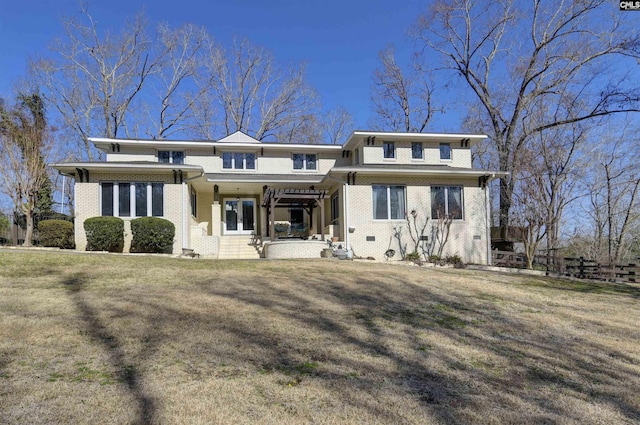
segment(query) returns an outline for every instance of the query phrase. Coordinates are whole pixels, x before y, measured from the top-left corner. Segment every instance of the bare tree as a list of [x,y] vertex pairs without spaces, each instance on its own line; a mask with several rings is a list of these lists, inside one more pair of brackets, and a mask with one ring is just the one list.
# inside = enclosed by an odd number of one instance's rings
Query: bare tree
[[157,115],[154,120],[156,128],[147,133],[153,138],[163,139],[192,125],[200,102],[213,88],[214,76],[205,71],[204,64],[213,43],[205,29],[191,24],[187,24],[175,30],[164,24],[158,26],[158,42],[156,57],[162,58],[158,65],[157,73],[151,83],[157,93],[159,104],[157,109],[154,104],[149,105]]
[[[482,107],[483,131],[489,134],[494,145],[500,170],[512,173],[500,181],[500,224],[507,226],[517,174],[515,167],[519,153],[531,136],[546,130],[627,111],[639,112],[637,89],[628,85],[617,69],[624,71],[624,66],[613,70],[611,63],[626,57],[638,58],[640,39],[638,32],[625,27],[622,14],[609,14],[611,3],[605,0],[569,1],[552,2],[544,0],[520,3],[512,0],[441,0],[432,4],[429,14],[419,18],[416,34],[425,46],[440,54],[446,68],[460,76]],[[545,114],[546,120],[538,121],[538,115],[529,116],[541,105],[556,105],[553,113]]]
[[324,115],[322,120],[323,134],[323,140],[328,143],[337,144],[344,142],[353,130],[354,126],[353,116],[343,107],[341,106],[330,111]]
[[31,70],[38,84],[42,86],[45,99],[56,108],[68,126],[74,130],[83,149],[83,155],[92,161],[96,156],[87,139],[91,136],[114,137],[128,135],[127,124],[132,103],[137,98],[150,75],[155,71],[162,59],[161,55],[153,56],[146,20],[141,14],[128,22],[120,34],[102,33],[87,8],[82,6],[82,20],[68,19],[64,24],[65,38],[57,40],[53,48],[56,58],[33,61]]
[[212,99],[222,110],[224,135],[238,131],[242,131],[251,135],[258,140],[273,138],[287,128],[296,135],[296,129],[317,109],[316,94],[306,83],[304,78],[305,66],[293,67],[285,72],[277,66],[271,53],[245,40],[235,43],[228,53],[220,47],[213,48],[208,61],[209,71],[216,79]]
[[2,169],[2,184],[0,188],[13,202],[16,209],[26,216],[26,232],[23,246],[31,246],[33,234],[33,218],[37,203],[39,191],[49,182],[49,178],[46,167],[46,156],[51,146],[45,115],[44,104],[39,94],[26,95],[21,93],[17,98],[17,102],[15,106],[8,108],[0,104],[0,165]]
[[433,85],[426,78],[427,74],[414,69],[410,72],[406,72],[395,62],[395,50],[392,46],[379,52],[380,67],[374,70],[371,99],[374,106],[374,116],[372,120],[372,125],[383,130],[410,132],[424,132],[433,116],[434,110],[432,102]]

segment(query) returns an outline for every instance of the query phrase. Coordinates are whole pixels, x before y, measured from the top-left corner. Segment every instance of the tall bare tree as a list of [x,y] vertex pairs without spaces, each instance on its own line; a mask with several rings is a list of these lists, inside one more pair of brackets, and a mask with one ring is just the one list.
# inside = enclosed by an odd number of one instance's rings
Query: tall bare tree
[[68,126],[74,130],[83,149],[83,156],[91,160],[97,156],[88,142],[87,137],[115,137],[127,135],[127,120],[131,112],[131,104],[139,95],[150,75],[155,72],[162,59],[162,55],[153,55],[147,22],[141,14],[128,21],[119,34],[101,31],[87,8],[83,6],[81,20],[69,19],[64,22],[65,37],[56,41],[52,48],[56,56],[34,61],[31,66],[32,73],[43,90],[43,96],[60,114]]
[[156,111],[156,117],[152,118],[156,125],[155,129],[147,132],[152,138],[163,139],[192,126],[198,109],[198,104],[213,88],[214,76],[205,71],[204,63],[207,59],[207,53],[211,51],[213,42],[204,28],[189,24],[173,30],[165,24],[158,26],[157,35],[158,39],[156,56],[162,58],[158,65],[158,71],[151,83],[157,94],[158,101],[149,100],[151,110]]
[[7,107],[0,103],[0,162],[2,181],[0,188],[13,202],[16,209],[26,216],[26,232],[23,246],[30,246],[33,235],[33,219],[37,204],[39,191],[50,182],[46,166],[46,157],[51,147],[51,141],[46,121],[44,104],[39,94],[18,94],[16,104],[12,107]]
[[371,99],[374,106],[374,116],[371,121],[373,126],[387,131],[420,132],[425,131],[433,116],[434,108],[432,101],[433,85],[427,78],[427,74],[414,69],[406,72],[395,61],[395,50],[392,46],[387,48],[379,52],[380,67],[375,69],[373,75],[373,84],[371,88]]
[[640,152],[637,147],[637,139],[625,140],[619,139],[605,150],[593,153],[591,172],[585,178],[589,202],[587,206],[588,216],[592,219],[589,228],[593,229],[592,243],[596,245],[594,251],[600,255],[599,260],[606,260],[610,263],[619,262],[628,255],[631,248],[640,233],[640,168],[637,163],[636,158]]
[[304,80],[305,69],[304,65],[284,70],[278,67],[272,54],[266,50],[253,44],[248,39],[234,43],[231,49],[227,51],[220,47],[214,48],[209,58],[210,73],[216,79],[212,102],[222,110],[224,135],[238,131],[242,131],[249,134],[258,140],[273,138],[284,129],[295,129],[305,122],[311,113],[315,113],[317,106],[317,95]]
[[[422,16],[416,25],[416,36],[430,49],[438,53],[444,62],[444,67],[457,74],[482,106],[483,128],[477,129],[488,134],[494,145],[499,168],[512,174],[500,180],[500,224],[507,226],[517,172],[515,168],[519,154],[532,135],[550,129],[629,111],[638,112],[638,91],[619,75],[625,72],[624,58],[639,58],[640,34],[625,25],[623,13],[611,13],[611,3],[605,0],[561,1],[533,0],[529,2],[518,2],[514,0],[440,0],[432,4],[429,13]],[[537,121],[538,115],[528,115],[541,105],[554,105],[555,110],[545,115],[545,121]]]

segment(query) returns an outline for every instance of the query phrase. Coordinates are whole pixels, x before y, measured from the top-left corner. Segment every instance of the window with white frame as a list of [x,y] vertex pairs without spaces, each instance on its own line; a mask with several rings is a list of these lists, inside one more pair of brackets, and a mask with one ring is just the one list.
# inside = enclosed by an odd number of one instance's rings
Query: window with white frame
[[223,169],[235,169],[239,170],[244,169],[252,170],[255,169],[256,159],[255,153],[226,152],[222,152]]
[[296,170],[317,170],[317,154],[310,154],[292,153],[293,169]]
[[158,162],[163,163],[184,164],[184,151],[158,151]]
[[386,159],[394,159],[395,157],[395,146],[394,142],[383,142],[383,157]]
[[463,219],[463,190],[462,186],[433,186],[431,189],[431,213],[432,219],[437,219],[446,217],[459,220]]
[[395,185],[372,185],[373,218],[379,220],[400,220],[405,219],[406,211],[406,205],[405,186]]
[[440,159],[443,160],[451,160],[451,147],[449,143],[440,143],[439,147],[440,153]]
[[100,182],[101,216],[107,216],[128,217],[159,216],[163,216],[164,192],[164,184],[156,182]]
[[423,159],[423,146],[421,142],[412,142],[411,146],[412,152],[412,159]]

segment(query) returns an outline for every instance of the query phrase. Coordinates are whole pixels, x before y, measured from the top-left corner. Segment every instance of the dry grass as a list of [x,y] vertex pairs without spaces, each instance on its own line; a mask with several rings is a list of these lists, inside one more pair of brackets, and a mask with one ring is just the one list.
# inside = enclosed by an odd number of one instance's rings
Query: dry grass
[[368,423],[478,423],[623,424],[640,422],[640,288],[466,271],[333,261],[269,261],[219,262],[131,256],[0,252],[0,424],[94,423],[225,424]]

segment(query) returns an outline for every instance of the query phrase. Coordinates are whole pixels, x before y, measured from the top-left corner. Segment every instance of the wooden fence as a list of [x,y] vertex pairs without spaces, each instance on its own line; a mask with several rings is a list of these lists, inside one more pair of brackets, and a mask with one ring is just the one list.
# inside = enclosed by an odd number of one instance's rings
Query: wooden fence
[[[583,258],[562,257],[540,254],[534,257],[533,265],[534,269],[557,273],[578,278],[605,280],[612,280],[634,283],[640,281],[640,268],[636,263],[607,265]],[[494,250],[492,253],[492,265],[502,267],[527,268],[526,254],[507,251],[500,251]]]

